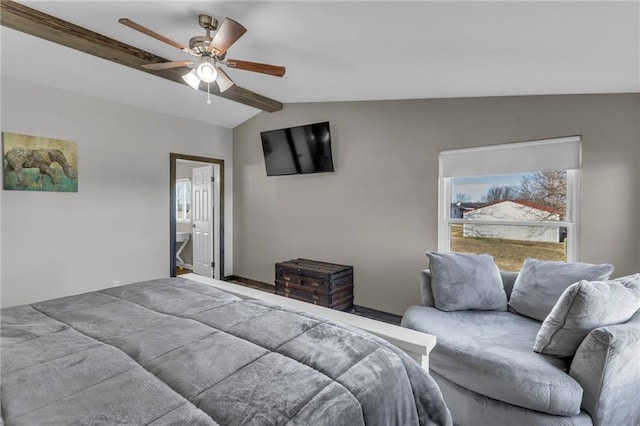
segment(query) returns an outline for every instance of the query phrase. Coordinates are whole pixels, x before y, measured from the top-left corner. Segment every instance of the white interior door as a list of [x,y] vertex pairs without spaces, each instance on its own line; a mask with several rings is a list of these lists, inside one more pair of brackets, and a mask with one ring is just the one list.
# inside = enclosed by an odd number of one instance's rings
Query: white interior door
[[214,172],[213,165],[206,165],[206,166],[194,168],[192,172],[193,235],[193,272],[210,278],[214,278],[215,269],[214,244],[214,208],[213,204],[214,196]]

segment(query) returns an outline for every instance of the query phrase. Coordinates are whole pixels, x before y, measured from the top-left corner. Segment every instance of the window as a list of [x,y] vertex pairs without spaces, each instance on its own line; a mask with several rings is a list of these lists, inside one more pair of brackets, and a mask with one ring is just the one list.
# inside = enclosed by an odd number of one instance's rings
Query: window
[[191,221],[191,183],[189,178],[176,179],[176,218],[177,222],[190,223]]
[[438,247],[439,251],[451,251],[492,254],[501,270],[518,271],[525,258],[530,257],[542,260],[577,261],[579,257],[578,248],[579,173],[581,157],[581,143],[579,137],[561,138],[441,152],[440,159],[439,230]]

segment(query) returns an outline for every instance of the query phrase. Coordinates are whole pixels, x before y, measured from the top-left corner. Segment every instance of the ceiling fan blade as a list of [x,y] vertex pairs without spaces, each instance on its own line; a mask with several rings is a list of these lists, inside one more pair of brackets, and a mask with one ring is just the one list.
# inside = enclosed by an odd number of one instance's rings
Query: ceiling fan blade
[[175,61],[171,62],[155,63],[142,65],[142,68],[153,70],[160,70],[181,67],[190,65],[194,63],[193,61],[189,60],[184,60],[182,61]]
[[221,68],[217,68],[218,76],[217,74],[216,82],[218,85],[221,93],[224,92],[235,84],[227,74]]
[[254,62],[231,59],[226,59],[226,65],[232,68],[235,68],[250,71],[266,74],[274,76],[281,77],[285,74],[286,68],[281,66],[277,66],[266,64]]
[[223,56],[229,47],[239,39],[247,30],[247,29],[237,22],[229,18],[225,18],[213,38],[207,49],[209,53],[214,53],[218,56]]
[[126,18],[120,18],[119,22],[124,25],[167,44],[171,46],[184,51],[188,53],[192,53],[190,49],[176,42],[141,25]]

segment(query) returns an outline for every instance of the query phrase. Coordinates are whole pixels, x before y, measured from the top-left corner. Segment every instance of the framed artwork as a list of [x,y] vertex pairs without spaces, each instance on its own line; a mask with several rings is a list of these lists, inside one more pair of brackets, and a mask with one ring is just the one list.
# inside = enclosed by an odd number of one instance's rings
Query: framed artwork
[[70,192],[78,192],[78,164],[77,143],[70,141],[6,132],[2,132],[3,158],[3,189],[11,190]]

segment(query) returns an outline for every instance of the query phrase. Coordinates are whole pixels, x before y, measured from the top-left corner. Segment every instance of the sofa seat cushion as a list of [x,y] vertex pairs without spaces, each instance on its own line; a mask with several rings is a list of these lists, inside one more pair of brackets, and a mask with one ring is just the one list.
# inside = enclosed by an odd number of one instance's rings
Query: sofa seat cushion
[[567,374],[568,366],[565,360],[533,352],[532,347],[541,324],[535,320],[509,312],[473,311],[443,312],[431,307],[413,306],[406,312],[402,322],[403,326],[425,332],[437,336],[437,343],[430,355],[429,365],[431,370],[461,387],[506,403],[554,415],[570,416],[579,414],[583,391],[579,383]]

